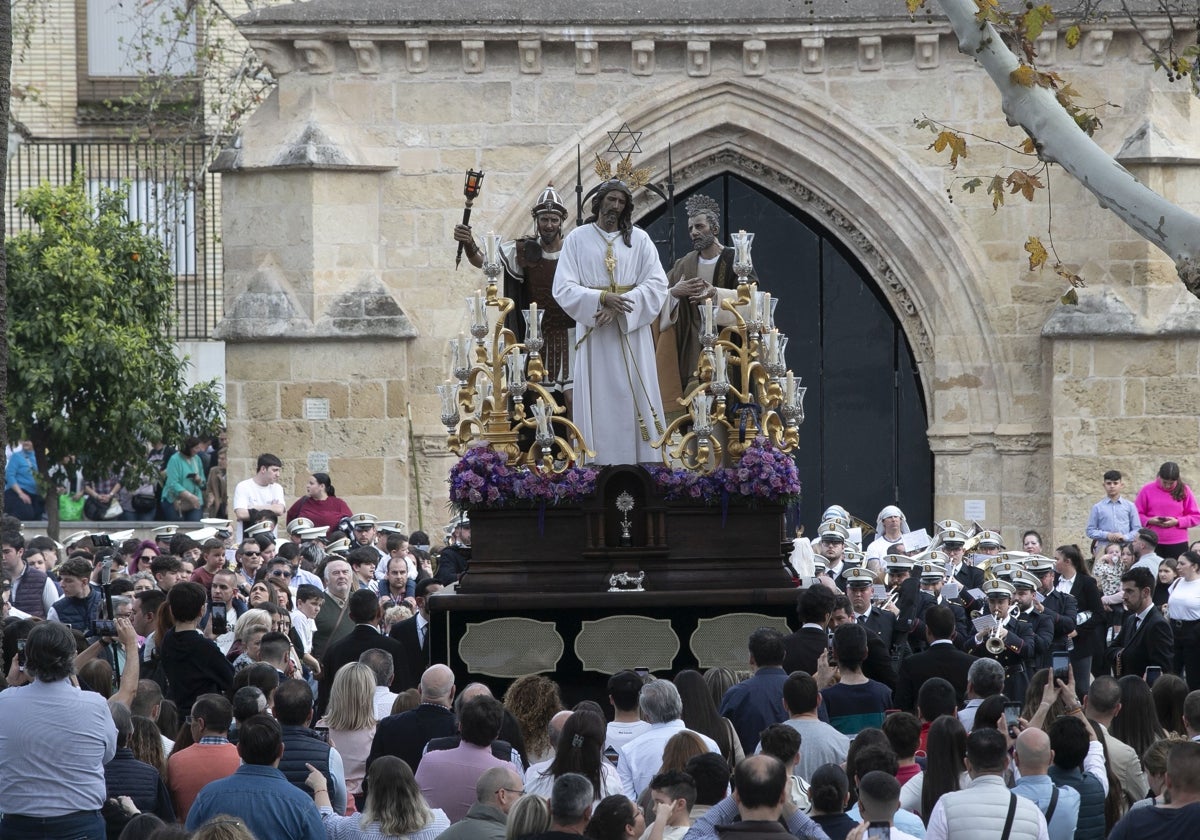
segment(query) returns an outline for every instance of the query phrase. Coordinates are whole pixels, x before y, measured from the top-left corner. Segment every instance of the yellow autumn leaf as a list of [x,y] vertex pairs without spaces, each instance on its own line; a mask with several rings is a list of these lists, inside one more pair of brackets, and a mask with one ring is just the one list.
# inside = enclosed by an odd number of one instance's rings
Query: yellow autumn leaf
[[925,0],[906,0],[906,6],[910,15],[914,14],[925,5]]
[[1021,151],[1026,154],[1036,154],[1036,145],[1032,138],[1026,137],[1021,145]]
[[1074,287],[1070,287],[1060,298],[1060,302],[1064,305],[1078,305],[1079,302],[1078,295]]
[[1073,25],[1066,30],[1065,37],[1066,46],[1070,49],[1074,49],[1078,44],[1081,38],[1081,31],[1079,25]]
[[1024,246],[1024,250],[1029,254],[1029,268],[1031,272],[1042,267],[1048,258],[1048,253],[1038,237],[1030,236],[1027,240]]
[[1004,179],[997,175],[992,178],[987,188],[987,192],[992,195],[993,207],[994,211],[1004,204]]
[[1037,72],[1031,66],[1023,64],[1010,73],[1010,80],[1015,84],[1026,87],[1031,87],[1038,83]]
[[932,144],[928,147],[939,153],[949,149],[951,153],[950,165],[952,169],[956,168],[959,158],[967,156],[966,139],[952,131],[942,130]]

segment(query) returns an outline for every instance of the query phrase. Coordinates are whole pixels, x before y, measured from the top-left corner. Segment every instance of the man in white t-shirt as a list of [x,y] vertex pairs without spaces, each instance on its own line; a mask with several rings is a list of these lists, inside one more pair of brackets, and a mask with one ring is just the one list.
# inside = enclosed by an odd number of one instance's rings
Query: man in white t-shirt
[[649,729],[650,724],[640,718],[638,707],[638,699],[644,681],[641,676],[631,670],[623,670],[611,676],[607,684],[608,698],[614,710],[614,720],[607,724],[605,754],[608,759],[615,764],[618,755],[617,750],[626,743]]
[[283,491],[279,481],[282,463],[278,457],[268,452],[258,456],[256,473],[253,477],[240,482],[236,485],[233,497],[233,505],[236,517],[242,524],[251,521],[253,511],[272,511],[279,517],[283,516],[286,510]]

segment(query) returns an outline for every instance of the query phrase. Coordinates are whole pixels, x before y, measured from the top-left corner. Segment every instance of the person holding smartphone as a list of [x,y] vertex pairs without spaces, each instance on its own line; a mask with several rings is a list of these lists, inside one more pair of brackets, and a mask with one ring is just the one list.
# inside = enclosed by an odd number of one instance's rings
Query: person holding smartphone
[[1170,585],[1167,612],[1174,637],[1174,672],[1186,678],[1189,691],[1200,689],[1200,554],[1190,550],[1182,553],[1177,560],[1178,578]]

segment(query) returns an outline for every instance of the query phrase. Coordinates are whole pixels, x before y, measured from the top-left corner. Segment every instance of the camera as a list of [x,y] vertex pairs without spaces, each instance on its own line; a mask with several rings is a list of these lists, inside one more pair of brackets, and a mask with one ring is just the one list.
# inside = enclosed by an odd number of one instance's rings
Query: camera
[[116,637],[117,633],[114,620],[97,619],[92,622],[92,634],[96,636],[107,637]]
[[95,548],[112,547],[113,543],[110,536],[106,533],[94,533],[89,535],[89,538]]
[[26,646],[26,639],[21,638],[17,640],[17,655],[19,670],[24,671],[26,664],[26,656],[25,652]]

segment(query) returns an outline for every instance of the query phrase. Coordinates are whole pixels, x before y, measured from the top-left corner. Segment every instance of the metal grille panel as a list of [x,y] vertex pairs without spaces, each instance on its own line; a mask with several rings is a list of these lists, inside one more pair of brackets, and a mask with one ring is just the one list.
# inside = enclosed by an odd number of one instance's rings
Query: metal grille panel
[[555,671],[565,649],[565,642],[553,623],[518,617],[507,617],[469,624],[459,644],[459,655],[471,673],[507,678],[514,678],[530,674]]
[[759,627],[771,627],[786,635],[791,632],[785,618],[753,613],[732,613],[721,616],[699,619],[696,631],[692,635],[688,645],[701,668],[724,667],[736,670],[746,667],[748,659],[747,641],[750,634]]
[[670,620],[633,615],[609,616],[595,621],[584,621],[575,642],[574,649],[585,670],[613,674],[625,669],[643,667],[653,671],[669,671],[680,648],[680,640],[672,628]]

